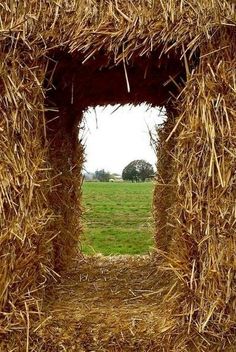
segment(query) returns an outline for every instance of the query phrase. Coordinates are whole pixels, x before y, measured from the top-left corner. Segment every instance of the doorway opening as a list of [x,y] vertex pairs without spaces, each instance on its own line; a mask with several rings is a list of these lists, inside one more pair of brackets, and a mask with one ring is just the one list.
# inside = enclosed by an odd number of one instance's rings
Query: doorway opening
[[84,208],[83,217],[83,233],[81,237],[81,249],[83,253],[88,254],[100,253],[104,255],[135,254],[148,254],[154,248],[154,226],[152,212],[152,203],[156,169],[156,129],[158,125],[163,124],[166,118],[165,109],[152,108],[146,104],[141,104],[137,106],[127,105],[118,105],[98,106],[87,110],[84,115],[83,122],[80,129],[80,138],[83,142],[85,151],[85,159],[83,170],[82,203]]
[[[160,53],[154,51],[148,56],[138,56],[130,58],[129,62],[122,61],[114,64],[111,57],[106,56],[102,51],[85,61],[79,54],[66,54],[58,51],[52,61],[52,67],[48,69],[48,78],[49,85],[46,102],[47,110],[47,130],[49,157],[53,172],[51,191],[49,195],[49,201],[56,215],[53,230],[55,237],[54,246],[56,266],[59,271],[61,267],[72,265],[78,256],[80,249],[79,243],[83,232],[83,222],[82,187],[83,182],[82,172],[84,157],[84,147],[82,141],[78,139],[78,134],[83,122],[84,113],[90,108],[119,104],[123,106],[128,103],[137,106],[144,103],[154,108],[161,107],[166,109],[168,117],[163,125],[165,133],[172,127],[175,114],[173,101],[185,79],[185,69],[183,63],[176,52],[169,52],[160,59]],[[164,169],[159,170],[158,174],[161,181],[154,191],[154,219],[161,218],[161,232],[157,234],[157,228],[155,219],[155,245],[162,237],[164,243],[170,240],[166,236],[168,224],[167,210],[170,206],[170,198],[165,195],[166,187],[171,177],[171,157],[165,152],[171,148],[163,149],[169,172]],[[162,199],[162,208],[159,207],[160,199],[160,192]],[[119,132],[121,146],[123,134]]]

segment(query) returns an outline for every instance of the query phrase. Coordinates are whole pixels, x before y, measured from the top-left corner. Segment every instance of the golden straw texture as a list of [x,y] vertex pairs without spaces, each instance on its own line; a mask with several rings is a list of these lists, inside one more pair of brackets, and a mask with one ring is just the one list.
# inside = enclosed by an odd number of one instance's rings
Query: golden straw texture
[[[170,251],[162,254],[166,257],[165,269],[172,271],[176,278],[176,284],[172,282],[160,308],[172,307],[172,323],[157,337],[162,341],[163,351],[223,351],[235,342],[236,308],[235,276],[236,266],[235,252],[236,248],[235,229],[236,108],[235,97],[236,88],[235,61],[236,5],[234,0],[63,0],[52,1],[48,0],[7,0],[0,3],[0,223],[0,334],[0,348],[4,351],[31,351],[31,335],[40,322],[45,285],[57,276],[55,270],[62,270],[64,265],[69,267],[76,261],[78,237],[81,231],[80,220],[81,215],[80,196],[81,177],[80,172],[83,159],[83,148],[75,139],[82,112],[90,105],[75,108],[78,115],[70,127],[62,118],[68,117],[73,110],[69,104],[50,107],[48,96],[56,83],[53,77],[61,55],[79,57],[80,65],[97,65],[97,71],[105,66],[111,72],[119,64],[127,70],[125,78],[128,87],[130,61],[134,65],[141,56],[148,60],[153,53],[157,65],[165,71],[165,58],[171,61],[175,52],[184,70],[184,77],[168,77],[178,89],[178,95],[169,94],[168,101],[173,99],[175,123],[169,141],[163,140],[158,147],[170,145],[171,153],[172,182],[176,185],[173,203],[169,211],[168,221],[172,224]],[[105,60],[95,61],[101,52]],[[58,119],[52,129],[49,121]],[[68,83],[62,79],[59,86]]]

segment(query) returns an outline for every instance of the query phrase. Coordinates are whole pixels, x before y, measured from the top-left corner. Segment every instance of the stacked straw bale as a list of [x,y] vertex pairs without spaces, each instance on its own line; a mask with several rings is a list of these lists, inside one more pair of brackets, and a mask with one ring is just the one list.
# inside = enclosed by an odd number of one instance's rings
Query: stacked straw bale
[[[149,103],[166,105],[171,98],[175,105],[174,127],[171,133],[174,143],[170,139],[167,153],[172,155],[171,167],[173,171],[172,180],[176,187],[173,204],[167,203],[163,209],[170,209],[168,220],[172,225],[170,250],[165,254],[170,269],[176,274],[176,280],[165,300],[171,306],[173,324],[164,329],[160,337],[167,351],[205,351],[222,351],[235,342],[235,314],[236,306],[235,277],[236,266],[235,251],[236,247],[235,230],[236,105],[235,101],[236,81],[235,71],[236,29],[235,0],[225,0],[148,0],[128,1],[114,0],[54,1],[32,0],[3,0],[0,5],[0,213],[0,332],[2,336],[2,350],[30,351],[32,333],[37,330],[45,287],[49,279],[55,277],[55,271],[73,263],[77,253],[77,243],[80,230],[80,172],[83,159],[82,146],[76,142],[77,127],[83,112],[89,104],[74,109],[73,99],[64,103],[54,98],[53,110],[49,103],[54,84],[58,88],[53,77],[61,54],[79,58],[81,64],[97,65],[97,69],[106,67],[112,74],[114,67],[122,67],[128,91],[128,75],[130,61],[134,65],[141,56],[146,60],[156,51],[156,63],[164,67],[163,57],[171,59],[175,52],[186,74],[172,77],[170,65],[165,68],[168,79],[178,88],[179,94],[162,95],[164,100],[152,98]],[[140,103],[142,98],[136,99],[132,91],[124,98],[119,97],[119,85],[116,85],[118,99],[122,103]],[[110,100],[105,97],[90,104],[116,103],[114,97]],[[147,102],[149,97],[140,89],[140,95]],[[97,61],[101,53],[105,60]],[[199,64],[194,58],[198,51]],[[172,183],[169,174],[166,183]],[[159,91],[166,90],[163,83]],[[65,121],[72,114],[70,122]],[[63,86],[63,78],[58,85]]]
[[168,117],[166,121],[157,127],[157,135],[158,137],[156,142],[157,164],[157,170],[155,178],[155,184],[153,200],[153,215],[155,222],[155,240],[157,249],[168,253],[172,237],[175,230],[174,219],[172,211],[172,207],[176,199],[176,174],[174,168],[174,161],[173,157],[176,140],[176,131],[173,137],[173,131],[176,124],[175,117],[177,113],[172,107],[167,107],[166,113]]
[[[178,221],[170,255],[174,263],[176,274],[181,276],[184,280],[179,295],[184,295],[182,303],[182,314],[186,315],[188,326],[188,331],[195,331],[196,340],[203,336],[209,338],[216,350],[224,350],[227,343],[224,337],[235,339],[236,317],[236,291],[235,272],[236,266],[235,243],[235,174],[236,170],[235,155],[235,135],[236,131],[235,108],[235,74],[236,62],[235,57],[236,41],[230,42],[236,33],[233,26],[226,27],[216,32],[213,38],[201,47],[201,60],[197,72],[190,77],[182,96],[181,130],[178,135],[175,156],[177,160],[178,189],[175,214]],[[203,349],[204,341],[200,347]]]

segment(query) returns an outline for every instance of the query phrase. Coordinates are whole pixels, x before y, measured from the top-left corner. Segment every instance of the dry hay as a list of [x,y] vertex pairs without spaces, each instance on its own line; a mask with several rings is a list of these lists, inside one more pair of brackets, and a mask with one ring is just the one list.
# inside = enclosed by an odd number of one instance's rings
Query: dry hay
[[[169,299],[174,323],[161,335],[163,351],[206,351],[222,351],[235,342],[236,308],[235,277],[235,167],[236,127],[235,84],[235,1],[217,0],[171,0],[163,1],[145,0],[133,1],[105,0],[63,1],[17,1],[7,0],[0,3],[0,161],[0,212],[1,216],[0,289],[0,330],[5,344],[2,351],[32,350],[31,336],[41,317],[41,308],[45,285],[56,275],[55,271],[76,262],[76,245],[80,231],[80,170],[83,157],[81,145],[76,143],[77,126],[87,105],[131,102],[138,104],[143,100],[155,105],[167,105],[174,113],[175,125],[170,134],[173,176],[163,180],[163,185],[172,183],[176,189],[171,207],[166,203],[172,238],[168,253],[164,253],[168,267],[176,274],[176,288]],[[93,88],[76,74],[80,69],[85,78],[92,68]],[[109,87],[106,80],[101,84],[103,77],[112,81],[113,73],[118,82]],[[158,86],[152,79],[162,72]],[[103,92],[96,96],[96,83]],[[81,91],[78,87],[84,88],[81,100],[77,100]],[[72,68],[75,74],[75,86],[73,80]],[[68,58],[67,70],[63,65]],[[141,80],[147,73],[150,78]],[[159,175],[167,176],[161,169]],[[152,68],[148,73],[148,61]],[[53,84],[57,89],[53,93]]]
[[172,107],[167,110],[167,120],[157,128],[157,134],[158,138],[156,142],[157,166],[157,171],[155,177],[155,184],[153,200],[153,214],[155,221],[155,239],[157,248],[168,253],[175,226],[171,211],[172,207],[175,202],[176,192],[176,175],[174,172],[174,162],[173,157],[176,139],[174,138],[170,138],[172,132],[175,126],[175,112]]
[[41,324],[36,333],[34,339],[38,348],[43,351],[149,351],[157,351],[160,346],[159,334],[166,329],[172,322],[167,320],[168,314],[160,310],[164,295],[169,289],[170,275],[157,269],[156,259],[148,256],[129,256],[103,257],[95,256],[79,262],[78,268],[70,273],[63,276],[61,283],[49,288],[49,297],[45,305],[45,314]]

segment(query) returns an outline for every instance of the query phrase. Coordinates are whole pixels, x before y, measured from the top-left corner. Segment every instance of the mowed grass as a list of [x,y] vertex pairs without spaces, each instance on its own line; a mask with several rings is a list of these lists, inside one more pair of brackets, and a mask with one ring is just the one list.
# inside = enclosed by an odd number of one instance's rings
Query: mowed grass
[[101,253],[104,255],[129,254],[143,254],[148,253],[153,245],[153,240],[152,236],[153,230],[153,223],[151,214],[153,186],[152,182],[142,183],[127,183],[129,182],[117,183],[85,182],[83,186],[84,226],[84,234],[82,238],[81,244],[83,252],[87,254]]

